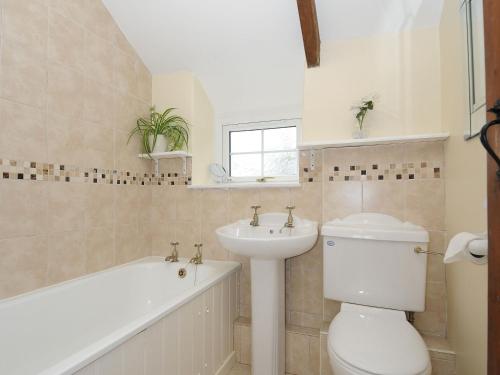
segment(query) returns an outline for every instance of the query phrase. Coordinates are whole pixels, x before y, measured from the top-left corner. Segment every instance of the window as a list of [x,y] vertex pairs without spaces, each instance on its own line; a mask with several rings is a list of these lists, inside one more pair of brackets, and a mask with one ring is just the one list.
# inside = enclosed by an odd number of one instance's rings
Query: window
[[280,180],[296,180],[298,172],[297,131],[298,119],[226,125],[224,125],[224,164],[233,180],[254,180],[260,177],[273,177]]

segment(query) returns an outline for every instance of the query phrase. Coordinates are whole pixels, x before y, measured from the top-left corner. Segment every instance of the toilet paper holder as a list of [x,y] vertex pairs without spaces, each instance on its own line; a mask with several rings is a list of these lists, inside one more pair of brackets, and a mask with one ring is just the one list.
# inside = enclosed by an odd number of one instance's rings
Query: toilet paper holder
[[[484,239],[477,239],[470,242],[468,247],[468,251],[471,256],[476,259],[480,260],[487,257],[488,249],[488,241],[485,237]],[[418,246],[414,248],[414,252],[418,254],[422,254],[435,255],[443,256],[446,254],[439,252],[423,250],[422,247]]]

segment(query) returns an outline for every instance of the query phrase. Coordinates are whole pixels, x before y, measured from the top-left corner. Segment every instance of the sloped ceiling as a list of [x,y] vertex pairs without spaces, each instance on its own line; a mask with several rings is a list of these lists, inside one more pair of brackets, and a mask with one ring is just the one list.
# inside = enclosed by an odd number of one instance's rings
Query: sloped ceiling
[[[184,70],[192,71],[198,76],[208,93],[218,117],[241,117],[251,113],[288,113],[301,111],[305,60],[296,2],[291,0],[102,0],[124,33],[153,74],[161,74]],[[322,41],[357,37],[438,25],[441,13],[442,0],[316,0],[320,31]]]

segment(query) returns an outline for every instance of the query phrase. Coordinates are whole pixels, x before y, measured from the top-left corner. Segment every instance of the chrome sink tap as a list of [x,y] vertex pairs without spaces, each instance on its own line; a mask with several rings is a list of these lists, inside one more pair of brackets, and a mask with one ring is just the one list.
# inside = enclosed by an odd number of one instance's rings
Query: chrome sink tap
[[171,244],[173,247],[171,255],[166,257],[165,260],[167,262],[178,262],[178,254],[177,247],[179,244],[179,242],[170,242],[170,246]]
[[256,205],[250,207],[254,210],[253,218],[250,223],[250,226],[256,227],[259,226],[259,219],[257,211],[262,206]]
[[198,265],[203,263],[202,259],[202,255],[201,248],[203,245],[200,243],[198,243],[194,245],[197,249],[195,256],[190,259],[189,263],[194,263],[192,264]]

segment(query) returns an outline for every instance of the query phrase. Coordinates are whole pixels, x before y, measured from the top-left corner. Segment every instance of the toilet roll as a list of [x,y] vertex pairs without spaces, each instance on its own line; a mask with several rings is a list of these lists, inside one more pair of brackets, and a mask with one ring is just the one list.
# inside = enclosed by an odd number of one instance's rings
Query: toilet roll
[[454,236],[450,241],[444,257],[444,263],[450,263],[464,260],[466,261],[470,261],[477,264],[484,264],[487,260],[487,251],[488,243],[484,236],[465,232],[463,232]]

